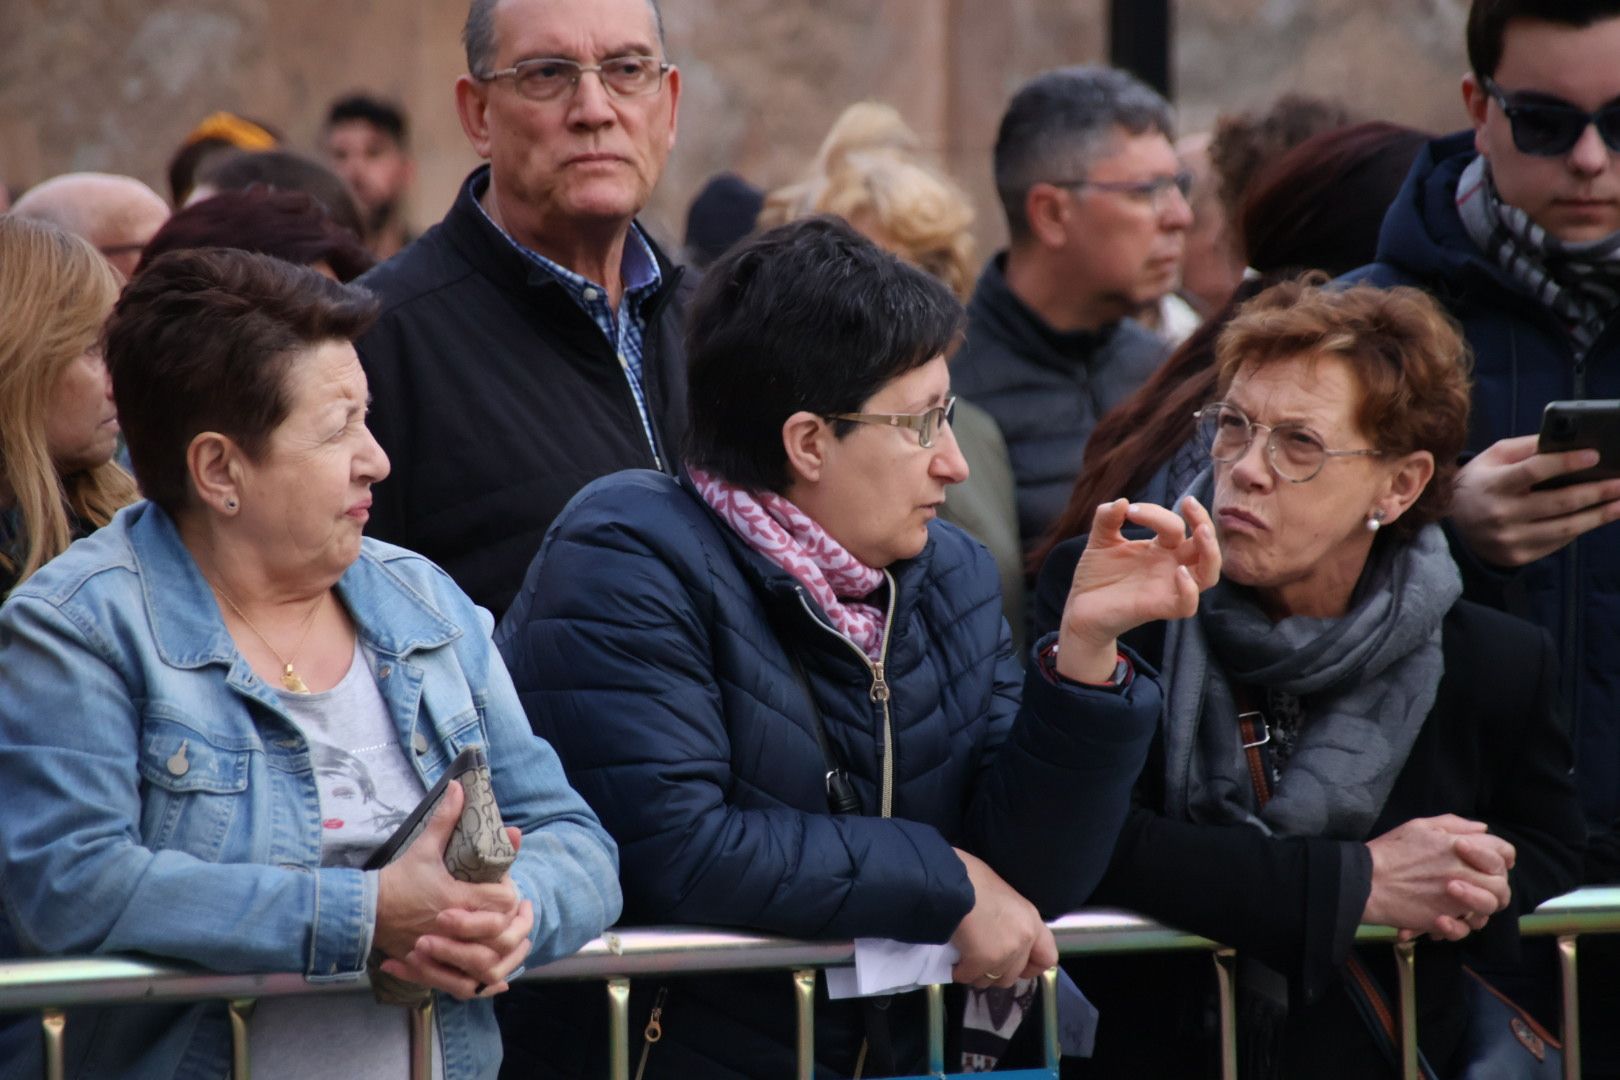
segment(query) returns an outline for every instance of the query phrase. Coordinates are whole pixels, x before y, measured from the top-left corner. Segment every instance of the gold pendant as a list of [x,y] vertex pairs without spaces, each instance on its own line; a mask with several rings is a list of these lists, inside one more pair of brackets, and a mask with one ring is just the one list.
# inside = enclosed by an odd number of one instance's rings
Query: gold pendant
[[294,670],[292,664],[288,662],[285,666],[281,681],[286,690],[296,693],[310,693],[308,686]]

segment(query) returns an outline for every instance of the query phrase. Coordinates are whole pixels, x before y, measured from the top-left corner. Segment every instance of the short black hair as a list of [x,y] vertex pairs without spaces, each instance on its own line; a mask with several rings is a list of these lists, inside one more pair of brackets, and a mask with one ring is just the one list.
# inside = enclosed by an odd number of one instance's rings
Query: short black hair
[[1620,0],[1474,0],[1470,9],[1466,32],[1467,52],[1470,65],[1475,75],[1482,78],[1494,77],[1502,55],[1505,32],[1510,21],[1517,18],[1532,19],[1582,29],[1604,19],[1620,16]]
[[389,136],[402,149],[408,146],[408,125],[403,111],[394,103],[362,93],[354,93],[335,100],[329,108],[325,126],[326,131],[345,122],[359,121],[366,123]]
[[[733,248],[709,268],[692,302],[688,317],[689,419],[685,461],[752,491],[784,491],[790,480],[781,428],[788,417],[801,410],[820,415],[858,411],[884,384],[945,352],[961,332],[963,308],[941,282],[878,248],[841,220],[819,215],[774,228]],[[841,438],[855,425],[839,420],[833,430]]]
[[239,191],[258,187],[278,191],[301,191],[313,197],[337,224],[360,236],[364,233],[361,217],[348,186],[332,169],[308,157],[286,150],[248,151],[233,150],[214,158],[197,171],[197,184],[211,186],[220,191]]
[[1029,80],[1014,94],[1001,120],[994,150],[994,180],[1006,216],[1010,235],[1017,241],[1029,235],[1024,205],[1028,191],[1035,183],[1082,179],[1098,152],[1118,128],[1135,135],[1155,132],[1174,138],[1169,104],[1157,91],[1124,70],[1094,65],[1079,65],[1046,71]]
[[125,288],[105,330],[105,355],[133,468],[143,494],[174,516],[184,509],[191,497],[186,452],[191,440],[202,431],[217,431],[234,439],[250,457],[257,459],[288,412],[287,376],[299,350],[335,340],[353,340],[371,327],[380,306],[373,295],[360,287],[340,284],[308,268],[247,251],[214,248],[179,250],[160,256]]

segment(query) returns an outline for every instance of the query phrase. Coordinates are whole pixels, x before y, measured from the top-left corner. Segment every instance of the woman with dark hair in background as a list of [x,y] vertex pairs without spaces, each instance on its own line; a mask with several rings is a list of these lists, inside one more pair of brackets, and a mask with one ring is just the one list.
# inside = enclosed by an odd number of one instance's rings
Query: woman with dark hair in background
[[48,224],[0,214],[0,599],[76,539],[107,523],[119,508],[139,498],[132,478],[113,461],[119,430],[108,371],[101,354],[100,331],[121,287],[116,272],[89,242]]
[[372,267],[375,261],[352,231],[339,225],[314,197],[301,192],[255,189],[221,192],[175,213],[149,242],[136,269],[137,278],[155,259],[170,251],[211,247],[240,249],[267,255],[310,268],[347,284]]
[[1225,308],[1205,321],[1136,392],[1102,417],[1087,444],[1083,466],[1067,506],[1028,561],[1035,574],[1054,547],[1084,531],[1097,504],[1123,496],[1170,506],[1208,461],[1206,448],[1193,441],[1195,410],[1210,399],[1215,383],[1214,344],[1225,324],[1243,303],[1267,286],[1307,270],[1323,270],[1336,277],[1373,259],[1379,224],[1427,135],[1392,124],[1372,121],[1316,134],[1281,156],[1253,182],[1238,211],[1250,264],[1260,277],[1242,283]]

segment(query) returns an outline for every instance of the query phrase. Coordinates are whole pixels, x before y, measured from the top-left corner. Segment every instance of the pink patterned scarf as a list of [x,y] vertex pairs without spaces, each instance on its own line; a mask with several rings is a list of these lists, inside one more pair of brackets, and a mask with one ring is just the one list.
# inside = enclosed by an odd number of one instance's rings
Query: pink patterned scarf
[[856,644],[874,662],[882,655],[884,612],[874,605],[856,602],[853,598],[867,596],[884,583],[883,572],[860,562],[803,511],[785,497],[768,491],[757,494],[689,466],[688,472],[706,503],[747,543],[803,584],[831,621],[833,627]]

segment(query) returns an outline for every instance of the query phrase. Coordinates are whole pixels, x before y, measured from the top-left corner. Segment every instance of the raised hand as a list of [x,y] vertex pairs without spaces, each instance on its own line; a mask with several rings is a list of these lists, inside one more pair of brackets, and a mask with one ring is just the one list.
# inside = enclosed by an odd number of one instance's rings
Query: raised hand
[[953,980],[982,988],[990,986],[1011,987],[1021,978],[1033,977],[1055,965],[1059,959],[1054,938],[1035,907],[981,860],[970,853],[955,849],[966,869],[975,892],[975,904],[950,939],[961,955],[953,970]]
[[[1209,512],[1190,496],[1181,503],[1183,517],[1161,506],[1117,500],[1097,507],[1086,549],[1077,565],[1061,623],[1057,668],[1066,677],[1088,682],[1105,682],[1114,668],[1118,635],[1151,621],[1189,617],[1196,612],[1199,593],[1213,585],[1219,577],[1221,558]],[[1129,540],[1121,532],[1127,522],[1147,527],[1156,534],[1153,539]]]
[[1620,480],[1599,480],[1541,491],[1531,490],[1536,483],[1598,464],[1601,455],[1594,449],[1545,454],[1537,453],[1538,436],[1530,435],[1497,441],[1459,470],[1451,512],[1452,523],[1468,547],[1485,562],[1502,567],[1519,567],[1552,553],[1591,529],[1620,519]]

